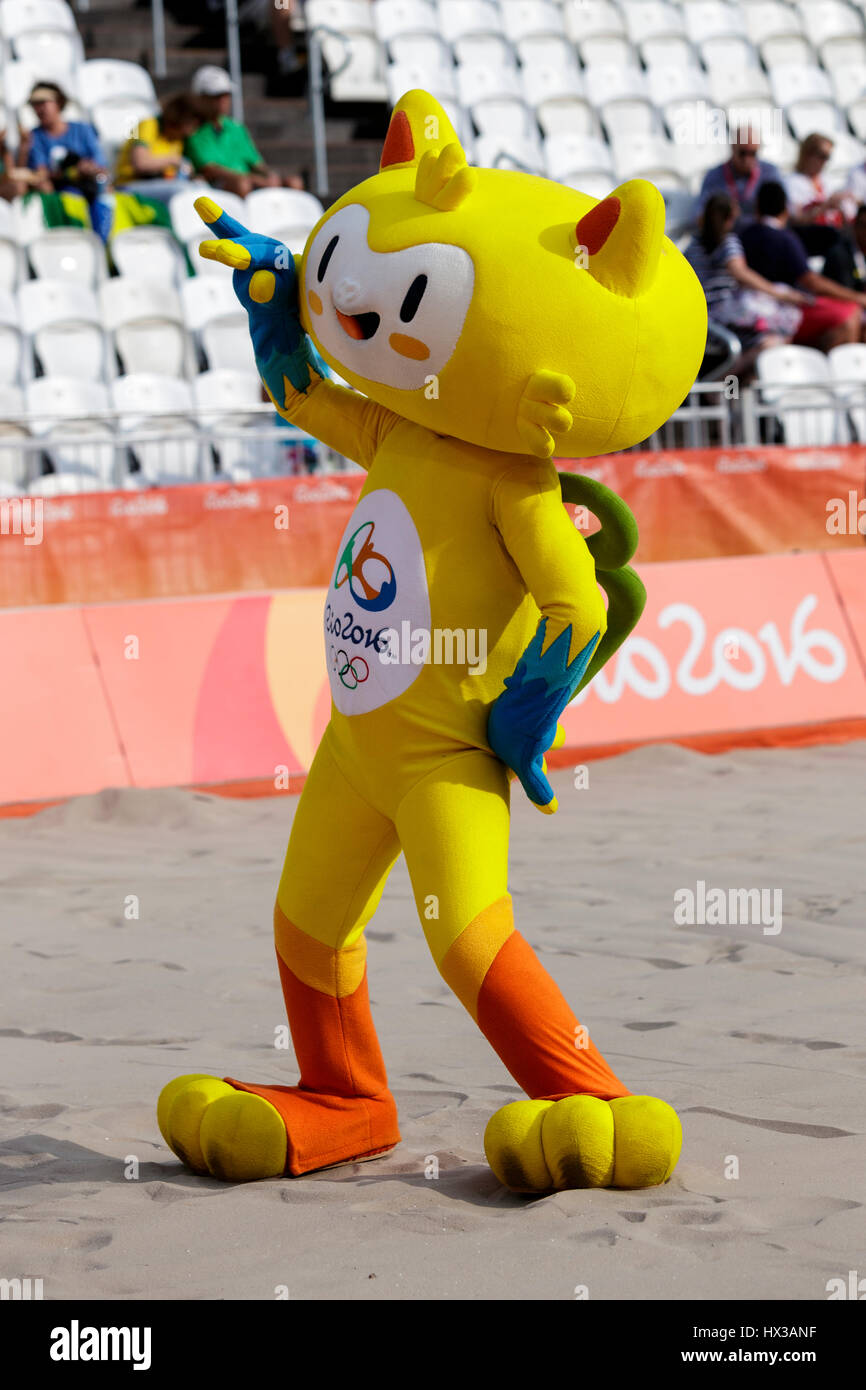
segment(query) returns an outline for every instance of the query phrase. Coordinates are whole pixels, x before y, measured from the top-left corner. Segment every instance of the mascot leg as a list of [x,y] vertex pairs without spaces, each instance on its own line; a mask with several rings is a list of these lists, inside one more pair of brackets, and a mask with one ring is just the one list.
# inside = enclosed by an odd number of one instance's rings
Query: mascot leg
[[414,787],[398,808],[396,823],[412,881],[420,918],[438,969],[475,1020],[529,1100],[514,1102],[494,1114],[486,1129],[484,1150],[500,1182],[516,1191],[539,1192],[586,1186],[643,1187],[667,1181],[680,1154],[681,1134],[678,1116],[666,1103],[653,1097],[632,1095],[612,1071],[525,940],[515,928],[507,883],[510,783],[503,763],[479,750],[458,755]]
[[159,1122],[166,1143],[193,1170],[236,1182],[304,1172],[383,1154],[400,1141],[396,1113],[369,1007],[364,930],[400,849],[393,825],[352,790],[331,754],[326,732],[296,811],[275,909],[275,937],[278,965],[300,1076],[298,1086],[260,1085],[205,1076],[180,1077],[167,1085],[159,1099]]

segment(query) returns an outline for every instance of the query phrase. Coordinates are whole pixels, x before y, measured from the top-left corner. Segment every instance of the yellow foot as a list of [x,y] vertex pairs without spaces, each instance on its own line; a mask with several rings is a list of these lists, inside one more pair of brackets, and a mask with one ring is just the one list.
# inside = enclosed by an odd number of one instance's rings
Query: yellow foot
[[279,1112],[262,1097],[237,1090],[218,1078],[201,1074],[190,1074],[173,1079],[161,1092],[158,1103],[158,1123],[166,1144],[194,1172],[211,1175],[227,1181],[250,1181],[281,1176],[285,1171],[287,1147],[286,1129]]
[[678,1115],[666,1102],[651,1096],[631,1096],[607,1101],[582,1094],[558,1100],[520,1100],[503,1107],[492,1116],[485,1131],[484,1144],[488,1162],[501,1183],[515,1192],[538,1193],[590,1187],[642,1188],[662,1184],[670,1178],[680,1154],[683,1136]]

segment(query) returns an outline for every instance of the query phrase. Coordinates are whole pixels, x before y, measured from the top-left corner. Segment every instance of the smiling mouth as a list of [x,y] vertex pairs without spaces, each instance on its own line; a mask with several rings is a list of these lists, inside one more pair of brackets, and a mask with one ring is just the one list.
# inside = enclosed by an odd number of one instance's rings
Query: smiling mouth
[[348,315],[335,308],[337,319],[343,329],[349,337],[355,340],[367,340],[373,337],[379,327],[380,315],[372,311],[354,315]]

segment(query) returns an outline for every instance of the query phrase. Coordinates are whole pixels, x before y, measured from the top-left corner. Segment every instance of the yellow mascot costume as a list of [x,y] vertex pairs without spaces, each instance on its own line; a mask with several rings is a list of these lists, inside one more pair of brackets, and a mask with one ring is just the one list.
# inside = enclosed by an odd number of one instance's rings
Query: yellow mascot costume
[[[642,441],[683,401],[700,365],[707,330],[704,296],[688,264],[664,234],[664,206],[657,189],[641,180],[627,182],[602,201],[524,172],[470,168],[444,110],[418,89],[403,96],[393,111],[378,173],[343,196],[321,217],[297,263],[280,243],[247,231],[204,197],[197,207],[214,234],[200,252],[233,268],[235,291],[247,309],[259,370],[278,411],[369,473],[337,554],[323,622],[333,710],[296,810],[275,909],[275,950],[301,1079],[293,1087],[187,1075],[170,1082],[159,1099],[159,1124],[167,1144],[194,1171],[237,1181],[303,1173],[384,1154],[401,1138],[369,1006],[364,932],[400,850],[405,855],[422,927],[437,967],[528,1097],[494,1113],[484,1134],[487,1158],[500,1181],[515,1191],[541,1192],[588,1186],[641,1187],[665,1182],[677,1162],[682,1139],[678,1116],[662,1099],[630,1093],[606,1062],[515,925],[507,885],[510,779],[515,775],[540,811],[556,811],[543,754],[558,742],[557,717],[624,635],[616,604],[639,612],[636,575],[622,568],[634,545],[630,514],[613,494],[579,479],[566,492],[551,460],[614,451]],[[561,504],[587,495],[612,522],[586,544]],[[328,380],[322,358],[354,388]]]

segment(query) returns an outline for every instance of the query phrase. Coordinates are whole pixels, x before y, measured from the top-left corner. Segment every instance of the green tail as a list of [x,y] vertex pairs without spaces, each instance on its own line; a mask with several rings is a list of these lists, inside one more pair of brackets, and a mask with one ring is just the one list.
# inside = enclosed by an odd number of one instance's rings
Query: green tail
[[578,687],[578,691],[584,688],[615,653],[638,622],[646,603],[646,590],[639,576],[628,564],[638,544],[638,529],[634,516],[624,501],[608,487],[584,475],[559,472],[563,501],[590,510],[601,522],[601,530],[587,538],[587,545],[595,561],[598,581],[608,596],[608,626]]

